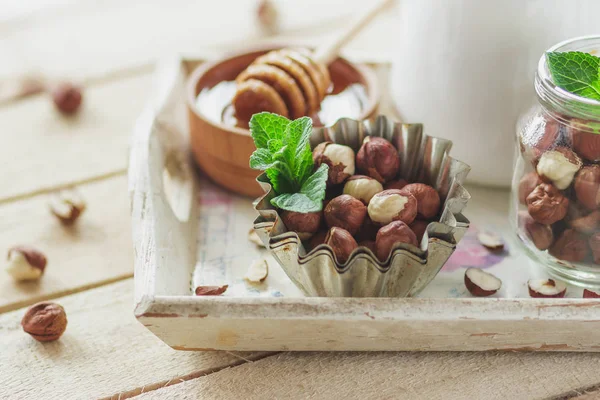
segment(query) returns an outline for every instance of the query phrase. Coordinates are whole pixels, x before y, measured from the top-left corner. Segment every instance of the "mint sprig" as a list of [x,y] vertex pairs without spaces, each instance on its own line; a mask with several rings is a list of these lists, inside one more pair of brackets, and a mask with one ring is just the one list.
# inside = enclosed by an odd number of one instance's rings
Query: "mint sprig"
[[600,58],[588,53],[580,52],[549,52],[546,54],[548,66],[555,84],[563,89],[580,96],[596,100],[600,100]]
[[265,171],[277,196],[271,200],[271,204],[281,209],[303,213],[320,211],[325,194],[328,166],[323,163],[315,172],[309,141],[312,130],[312,120],[308,117],[304,117],[291,121],[284,117],[266,112],[253,115],[249,124],[252,137],[257,148],[250,158],[250,168]]

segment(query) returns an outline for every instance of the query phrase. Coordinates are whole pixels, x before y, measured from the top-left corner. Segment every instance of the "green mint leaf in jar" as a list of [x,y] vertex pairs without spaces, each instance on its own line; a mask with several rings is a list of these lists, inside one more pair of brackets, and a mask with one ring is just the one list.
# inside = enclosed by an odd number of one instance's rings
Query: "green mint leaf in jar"
[[600,100],[600,58],[588,53],[580,52],[546,52],[548,66],[555,84],[563,89],[580,96],[596,100]]

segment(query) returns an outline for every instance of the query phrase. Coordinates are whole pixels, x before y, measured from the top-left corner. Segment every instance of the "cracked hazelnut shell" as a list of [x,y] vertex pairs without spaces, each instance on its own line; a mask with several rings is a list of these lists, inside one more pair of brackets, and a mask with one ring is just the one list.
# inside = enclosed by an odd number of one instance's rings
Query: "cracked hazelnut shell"
[[7,273],[11,275],[16,281],[20,281],[37,280],[44,274],[47,263],[47,260],[44,254],[38,250],[30,246],[13,246],[8,252],[7,257],[8,263],[6,269]]
[[328,185],[337,185],[343,183],[344,181],[355,173],[355,153],[350,147],[330,142],[323,142],[316,146],[313,152],[313,159],[316,169],[323,163],[327,164],[329,166],[328,177]]
[[393,221],[380,229],[377,234],[376,241],[376,254],[379,260],[383,262],[389,257],[391,251],[395,244],[400,243],[406,243],[414,246],[418,246],[417,239],[415,233],[411,230],[407,224],[401,221]]
[[338,263],[343,264],[348,260],[352,252],[359,246],[351,234],[345,229],[337,227],[332,227],[329,231],[325,239],[325,243],[331,247]]
[[557,237],[556,241],[552,244],[548,250],[550,254],[559,259],[571,262],[580,262],[584,260],[589,253],[590,249],[589,249],[586,237],[582,234],[573,229],[566,229]]
[[397,176],[400,166],[400,157],[396,148],[388,141],[382,138],[367,136],[364,140],[362,145],[357,154],[356,159],[356,164],[357,168],[362,174],[370,176],[378,180],[379,182],[384,183],[393,179]]
[[440,198],[436,189],[431,186],[421,183],[413,183],[405,186],[402,190],[411,193],[417,201],[417,215],[422,218],[426,219],[430,219],[434,217],[438,214],[440,207]]
[[296,232],[301,240],[307,240],[318,231],[321,224],[322,215],[322,211],[306,213],[302,213],[291,211],[284,211],[281,215],[282,222],[284,223],[288,230]]
[[85,210],[86,208],[86,204],[84,200],[78,192],[74,190],[62,191],[54,195],[50,200],[48,205],[51,212],[54,216],[56,216],[63,225],[68,226],[73,225]]
[[590,210],[594,210],[600,206],[600,165],[590,165],[582,168],[577,174],[574,180],[574,188],[577,199],[578,202]]
[[530,216],[537,222],[550,225],[564,218],[567,213],[569,205],[569,201],[557,188],[550,184],[543,183],[543,184],[537,186],[529,195],[526,200]]
[[384,225],[398,220],[409,224],[413,222],[417,215],[417,200],[411,193],[403,189],[401,190],[390,189],[379,193],[374,196],[369,203],[368,208],[368,212],[369,216],[373,222]]
[[63,334],[67,326],[67,317],[64,308],[58,304],[50,302],[40,302],[30,307],[26,312],[21,321],[21,324],[24,331],[29,334],[35,339],[41,342],[55,341]]
[[359,200],[347,194],[344,194],[331,200],[324,209],[324,218],[329,228],[338,227],[345,229],[353,235],[356,234],[362,225],[367,214],[367,207]]
[[527,196],[539,185],[543,183],[541,179],[536,172],[529,172],[522,177],[519,183],[518,192],[519,202],[525,205]]

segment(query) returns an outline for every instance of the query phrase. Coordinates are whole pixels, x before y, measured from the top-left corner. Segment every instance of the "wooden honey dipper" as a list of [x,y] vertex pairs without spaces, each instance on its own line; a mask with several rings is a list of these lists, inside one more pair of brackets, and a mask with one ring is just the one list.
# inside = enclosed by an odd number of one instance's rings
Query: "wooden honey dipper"
[[332,84],[327,65],[336,59],[342,46],[348,42],[363,28],[389,3],[394,0],[380,0],[373,2],[370,8],[355,20],[338,36],[331,42],[320,47],[313,53],[305,49],[286,49],[275,50],[257,58],[254,62],[238,75],[236,93],[232,101],[237,120],[248,121],[252,115],[259,112],[268,111],[290,118],[295,119],[306,115],[311,116],[320,109],[320,105],[325,96],[331,91]]

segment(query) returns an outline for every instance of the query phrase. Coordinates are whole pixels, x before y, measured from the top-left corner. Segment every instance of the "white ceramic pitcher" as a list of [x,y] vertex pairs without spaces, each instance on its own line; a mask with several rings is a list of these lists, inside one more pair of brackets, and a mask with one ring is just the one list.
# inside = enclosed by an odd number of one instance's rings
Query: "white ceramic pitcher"
[[514,151],[515,124],[518,116],[534,104],[533,76],[540,56],[552,45],[572,37],[600,33],[600,0],[401,0],[399,29],[392,75],[393,96],[399,113],[406,122],[424,122],[427,134],[448,138],[454,141],[453,156],[470,164],[472,168],[469,178],[471,182],[495,186],[509,186],[511,177]]

